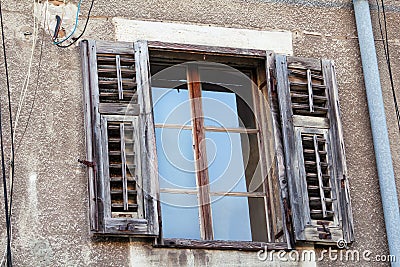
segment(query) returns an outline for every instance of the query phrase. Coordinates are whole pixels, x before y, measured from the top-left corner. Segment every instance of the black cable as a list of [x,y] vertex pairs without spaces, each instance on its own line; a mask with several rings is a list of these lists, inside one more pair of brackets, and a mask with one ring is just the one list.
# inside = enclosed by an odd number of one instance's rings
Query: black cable
[[83,30],[79,36],[75,38],[72,39],[74,39],[73,42],[69,43],[69,44],[64,46],[60,44],[56,44],[58,47],[63,48],[67,48],[71,46],[81,38],[85,32],[89,21],[91,12],[94,4],[94,0],[92,0],[91,5],[89,9],[86,22]]
[[26,124],[19,141],[17,147],[16,146],[16,151],[18,151],[21,145],[23,139],[28,127],[31,117],[35,103],[37,94],[38,87],[39,85],[41,68],[43,55],[43,51],[44,41],[45,30],[43,28],[42,32],[42,36],[40,52],[39,59],[37,74],[36,85],[34,91],[33,98],[30,109]]
[[[10,234],[11,230],[10,214],[8,210],[8,199],[7,184],[5,170],[5,162],[3,140],[2,121],[1,102],[0,105],[0,137],[1,157],[2,175],[3,180],[4,198],[5,213],[6,217],[7,239],[7,266],[12,266],[11,238]],[[14,162],[13,164],[14,154],[12,122],[10,88],[8,70],[7,59],[5,45],[5,38],[3,20],[1,1],[0,2],[0,20],[2,35],[2,44],[3,52],[5,67],[6,81],[7,85],[9,108],[10,116],[11,142],[12,155],[11,162],[11,171],[13,175],[14,169]]]
[[57,20],[53,36],[52,40],[53,39],[54,41],[57,37],[59,33],[61,26],[62,20],[60,16],[58,15],[56,15],[56,22]]
[[385,36],[382,29],[382,27],[380,14],[380,10],[378,0],[376,0],[378,13],[378,18],[380,30],[380,32],[383,44],[386,61],[388,68],[390,82],[395,109],[397,120],[399,132],[400,132],[400,113],[396,94],[394,84],[393,75],[391,65],[389,48],[388,37],[387,24],[385,7],[384,2],[385,1],[381,0],[383,16],[384,20],[384,26]]
[[377,11],[379,27],[381,36],[381,39],[383,44],[384,52],[386,60],[387,60],[386,44],[385,41],[383,33],[382,24],[381,25],[380,9],[379,2],[380,1],[376,0],[377,7]]

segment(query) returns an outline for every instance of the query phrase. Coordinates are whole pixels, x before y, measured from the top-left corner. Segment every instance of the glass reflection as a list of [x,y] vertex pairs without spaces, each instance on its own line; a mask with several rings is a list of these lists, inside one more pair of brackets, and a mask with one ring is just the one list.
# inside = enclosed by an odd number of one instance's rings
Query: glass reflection
[[202,100],[205,126],[209,126],[231,128],[235,128],[239,127],[246,128],[255,128],[255,121],[253,111],[253,103],[252,88],[253,84],[250,78],[239,71],[227,67],[217,66],[214,68],[199,67],[200,75],[202,83]]
[[157,124],[175,124],[182,125],[191,124],[190,104],[188,90],[186,89],[174,89],[168,88],[152,87],[153,106],[154,122]]
[[259,158],[258,143],[256,134],[245,134],[225,132],[206,132],[206,143],[210,188],[211,192],[262,192],[262,179]]
[[246,197],[223,197],[219,199],[213,197],[212,207],[214,238],[216,240],[248,241],[252,240],[251,234],[251,230],[249,214],[249,209]]
[[160,197],[161,199],[161,211],[163,216],[162,220],[163,238],[177,238],[200,239],[199,210],[197,202],[197,195],[177,194],[161,193]]
[[267,242],[268,238],[267,234],[264,198],[233,197],[225,196],[223,197],[212,197],[212,201],[211,208],[212,206],[213,223],[214,239],[217,240],[246,241],[252,241]]
[[156,128],[156,139],[158,162],[158,167],[160,188],[196,189],[195,165],[192,144],[192,135],[191,130],[160,128]]

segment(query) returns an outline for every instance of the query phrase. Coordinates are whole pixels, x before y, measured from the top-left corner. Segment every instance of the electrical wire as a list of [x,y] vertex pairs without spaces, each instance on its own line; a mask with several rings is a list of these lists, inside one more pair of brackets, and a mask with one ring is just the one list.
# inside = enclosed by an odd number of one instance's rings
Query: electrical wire
[[[45,20],[45,24],[47,24],[47,28],[47,32],[51,39],[53,39],[53,34],[52,36],[50,28],[49,17],[48,18],[47,14],[49,11],[49,0],[47,0],[46,3],[46,7],[44,13],[45,11],[46,16]],[[46,26],[46,25],[44,25],[44,29]]]
[[[28,87],[30,82],[31,70],[33,58],[34,49],[36,45],[36,41],[37,35],[39,29],[39,25],[34,16],[34,30],[32,46],[32,50],[31,57],[26,78],[24,82],[23,91],[21,92],[17,115],[16,116],[16,122],[14,130],[12,128],[13,122],[12,124],[11,100],[9,103],[9,108],[11,131],[12,144],[10,176],[11,183],[10,190],[10,202],[9,207],[6,218],[8,222],[9,227],[7,227],[7,248],[5,252],[7,256],[7,265],[12,264],[11,251],[11,216],[12,200],[13,184],[14,170],[14,140],[16,132],[17,126],[21,111],[25,98]],[[32,113],[37,93],[38,86],[42,61],[43,50],[44,36],[44,29],[42,35],[42,40],[36,85],[34,92],[34,98],[33,98],[27,122],[18,144],[17,149],[20,147],[22,140],[26,132]],[[94,4],[94,0],[92,0],[85,26],[81,34],[70,44],[66,46],[60,46],[61,40],[57,45],[62,48],[71,46],[74,43],[83,35],[87,27],[89,21],[90,15],[92,9]],[[8,193],[6,189],[6,179],[5,182],[5,193],[6,191],[5,197],[8,197]],[[80,1],[78,8],[77,16],[79,15],[80,5],[82,1]],[[4,150],[2,145],[2,140],[0,140],[2,151],[4,154]],[[74,33],[72,33],[63,41],[66,41]],[[45,20],[47,23],[47,12],[45,16]],[[8,90],[8,95],[10,100],[10,90]],[[47,0],[46,13],[48,9],[48,2]],[[3,44],[5,48],[4,41],[4,32],[3,34]],[[7,75],[7,81],[8,79],[8,69],[6,69]],[[73,32],[76,30],[77,24],[76,22],[75,28]],[[8,204],[8,200],[4,202]],[[9,80],[8,83],[8,89],[9,87]]]
[[386,62],[388,68],[390,83],[395,109],[397,120],[398,128],[400,133],[400,113],[396,94],[394,84],[393,75],[391,65],[389,48],[388,37],[387,24],[385,7],[384,2],[384,0],[381,0],[382,9],[384,24],[384,31],[382,28],[381,18],[380,13],[380,9],[378,0],[376,0],[377,6],[378,15],[378,19],[381,37],[384,49],[384,51]]
[[58,45],[66,41],[75,33],[78,26],[79,13],[80,13],[81,6],[82,0],[80,0],[78,4],[77,12],[76,14],[75,25],[72,31],[67,37],[60,41],[54,41],[53,44]]
[[[15,118],[15,124],[14,129],[12,133],[12,146],[10,158],[12,158],[14,163],[14,153],[15,155],[14,147],[17,129],[20,116],[25,99],[29,84],[30,84],[31,71],[34,54],[35,47],[39,29],[39,22],[37,22],[33,11],[33,33],[32,50],[30,58],[28,65],[28,70],[26,76],[20,96],[17,112]],[[10,175],[9,173],[10,181],[10,188],[9,192],[10,196],[9,212],[10,222],[10,230],[11,238],[10,242],[12,242],[12,223],[11,225],[12,217],[13,191],[14,191],[14,167],[10,168]],[[33,2],[35,5],[35,0]],[[3,259],[4,261],[4,256]]]
[[[30,82],[31,70],[34,50],[36,45],[36,41],[38,36],[39,27],[40,25],[36,21],[35,13],[33,11],[33,30],[34,28],[33,34],[32,51],[28,69],[26,77],[23,85],[23,89],[20,96],[20,100],[18,106],[18,111],[15,120],[15,126],[13,131],[11,127],[12,134],[11,135],[12,141],[12,145],[10,153],[11,162],[9,178],[10,182],[9,197],[9,209],[10,231],[10,245],[12,242],[12,206],[13,202],[14,180],[14,158],[15,152],[18,148],[14,151],[15,143],[15,137],[17,128],[18,120],[20,116],[22,105],[24,101],[27,88]],[[6,249],[3,256],[0,266],[2,266],[5,262],[7,254],[7,249]],[[43,29],[42,42],[42,46],[44,41],[44,31]],[[21,138],[23,137],[27,127],[25,124],[25,128]],[[10,116],[11,126],[13,125],[12,120],[12,116]],[[37,88],[35,90],[34,99],[35,99]],[[31,109],[28,119],[29,120],[32,110]],[[40,58],[39,67],[41,63],[41,56]],[[33,4],[35,4],[35,0],[33,0]],[[31,107],[33,109],[33,103]],[[20,144],[22,140],[20,140],[19,143]],[[10,109],[10,114],[12,114],[11,111]],[[42,48],[41,53],[42,55]],[[46,19],[46,13],[45,16]],[[11,103],[11,101],[8,102]]]
[[72,39],[75,39],[70,43],[69,44],[64,46],[65,45],[56,44],[58,47],[63,48],[67,48],[71,46],[75,43],[82,37],[86,30],[90,17],[91,12],[94,5],[94,0],[92,0],[91,5],[89,9],[87,17],[84,28],[80,35],[77,37]]
[[43,29],[42,31],[40,51],[38,66],[37,73],[36,84],[33,95],[33,100],[32,100],[30,109],[26,124],[20,138],[19,139],[18,144],[16,147],[16,151],[18,151],[21,145],[23,139],[27,130],[31,117],[35,103],[37,94],[37,92],[39,85],[41,70],[42,66],[43,50],[44,42],[45,30]]
[[[8,202],[7,181],[5,171],[5,159],[4,152],[2,119],[1,102],[0,105],[0,136],[1,158],[2,173],[3,179],[4,199],[5,213],[7,233],[7,266],[12,266],[11,236],[10,232],[11,228],[10,216]],[[11,107],[10,86],[8,68],[5,40],[4,27],[2,9],[1,0],[0,3],[0,20],[2,36],[2,45],[4,61],[6,78],[7,89],[8,97],[8,107],[10,115],[9,120],[11,132],[11,144],[12,154],[14,154],[13,134],[12,125],[12,112]],[[14,164],[12,161],[10,168],[14,169]]]
[[15,119],[15,124],[14,128],[13,137],[15,138],[16,131],[18,127],[19,120],[23,105],[30,82],[31,72],[34,55],[34,51],[36,46],[37,35],[39,26],[39,23],[36,23],[36,18],[33,13],[33,38],[32,42],[31,53],[28,65],[28,69],[24,83],[22,91],[20,95],[18,106]]

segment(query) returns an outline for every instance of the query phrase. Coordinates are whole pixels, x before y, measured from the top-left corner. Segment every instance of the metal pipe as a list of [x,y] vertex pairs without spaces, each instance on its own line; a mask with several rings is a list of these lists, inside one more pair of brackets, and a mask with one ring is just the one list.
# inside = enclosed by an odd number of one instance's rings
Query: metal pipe
[[377,59],[371,21],[369,5],[368,0],[353,0],[356,21],[362,62],[366,90],[372,131],[375,154],[382,201],[386,230],[390,253],[396,257],[396,262],[392,262],[392,266],[400,267],[400,216],[398,198],[397,194],[391,154],[383,100]]

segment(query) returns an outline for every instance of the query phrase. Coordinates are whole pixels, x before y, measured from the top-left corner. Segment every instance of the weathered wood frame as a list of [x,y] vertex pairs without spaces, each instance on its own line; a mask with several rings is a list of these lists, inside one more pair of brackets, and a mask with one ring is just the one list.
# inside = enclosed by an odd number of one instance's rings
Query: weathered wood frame
[[[262,174],[265,180],[263,183],[264,191],[262,195],[265,200],[269,239],[274,239],[270,235],[275,228],[273,217],[275,214],[272,207],[278,205],[272,203],[271,192],[271,184],[279,182],[274,176],[279,174],[283,178],[285,170],[283,166],[283,154],[281,151],[281,156],[276,156],[267,163],[268,146],[272,140],[275,148],[282,148],[281,139],[275,135],[280,131],[276,127],[278,124],[275,108],[275,117],[273,113],[271,102],[277,100],[272,98],[269,91],[273,89],[270,85],[270,73],[265,71],[266,64],[262,65],[258,62],[266,62],[267,51],[226,48],[174,44],[155,42],[148,42],[150,53],[156,50],[155,57],[163,57],[163,52],[172,52],[173,56],[177,51],[185,55],[189,54],[189,60],[200,59],[205,61],[214,60],[219,57],[223,58],[222,62],[230,63],[232,59],[236,60],[238,65],[242,64],[256,69],[258,80],[253,81],[258,85],[258,90],[253,89],[253,104],[256,111],[255,116],[257,123],[257,129],[229,129],[224,131],[243,133],[253,133],[258,134],[258,142],[260,157],[262,164]],[[163,247],[211,248],[224,249],[257,250],[266,248],[271,249],[287,249],[292,247],[291,226],[286,216],[290,214],[289,207],[281,200],[278,206],[281,210],[283,215],[283,233],[285,242],[240,242],[220,241],[212,240],[211,216],[202,216],[202,238],[206,240],[167,239],[160,237],[154,246]],[[196,80],[196,71],[189,68],[188,81],[188,88],[196,89],[191,94],[192,99],[201,96],[201,89],[199,83],[189,81]],[[172,125],[156,125],[157,128],[177,128],[192,129],[192,126]],[[228,192],[223,195],[242,196],[252,196],[261,195],[258,193],[238,193]],[[213,192],[206,192],[206,195],[200,196],[204,203],[209,203],[209,195],[221,195]],[[221,131],[215,127],[200,126],[203,132],[208,131]],[[279,184],[285,187],[279,187],[282,196],[288,196],[287,189],[283,182]],[[182,193],[182,190],[165,189],[161,189],[161,192],[170,193]],[[209,214],[209,205],[203,205],[200,209],[200,213]],[[196,103],[192,107],[192,113],[202,116],[195,109]],[[203,183],[205,179],[200,179],[203,188],[209,185]],[[199,192],[196,190],[192,190],[192,195]],[[200,147],[196,150],[200,154],[202,150]],[[202,171],[200,177],[206,177]],[[267,171],[268,166],[274,171]],[[267,135],[267,130],[272,137]],[[267,113],[265,109],[271,109]],[[195,121],[193,125],[197,123],[203,123]],[[267,128],[272,126],[272,130]],[[263,75],[259,74],[264,71]],[[197,167],[202,170],[201,166]]]
[[267,75],[266,84],[266,92],[263,94],[268,96],[268,102],[270,106],[272,119],[274,142],[276,157],[276,161],[275,166],[279,184],[280,192],[281,210],[283,223],[285,224],[284,231],[287,245],[288,243],[288,248],[293,248],[295,244],[293,231],[292,214],[290,207],[290,202],[288,182],[286,165],[285,164],[285,153],[282,141],[283,136],[282,132],[279,107],[278,102],[277,83],[276,68],[277,70],[276,61],[276,55],[272,52],[268,50],[265,63]]
[[[85,108],[86,143],[87,147],[87,160],[93,164],[89,170],[89,185],[90,229],[92,234],[132,236],[158,236],[159,232],[158,225],[158,209],[157,204],[158,194],[157,157],[155,147],[155,138],[152,111],[150,89],[149,56],[146,42],[124,43],[117,43],[97,41],[82,41],[81,46]],[[136,144],[140,144],[137,148],[137,178],[138,218],[111,218],[109,181],[107,172],[108,168],[106,131],[105,126],[108,120],[131,121],[139,127],[135,127],[136,135]],[[140,81],[137,85],[138,104],[124,104],[114,103],[110,104],[100,103],[99,98],[99,92],[97,66],[97,54],[115,54],[118,73],[118,54],[129,54],[135,57],[136,81]],[[122,99],[122,83],[118,81],[119,98]],[[121,72],[117,75],[121,78]]]

